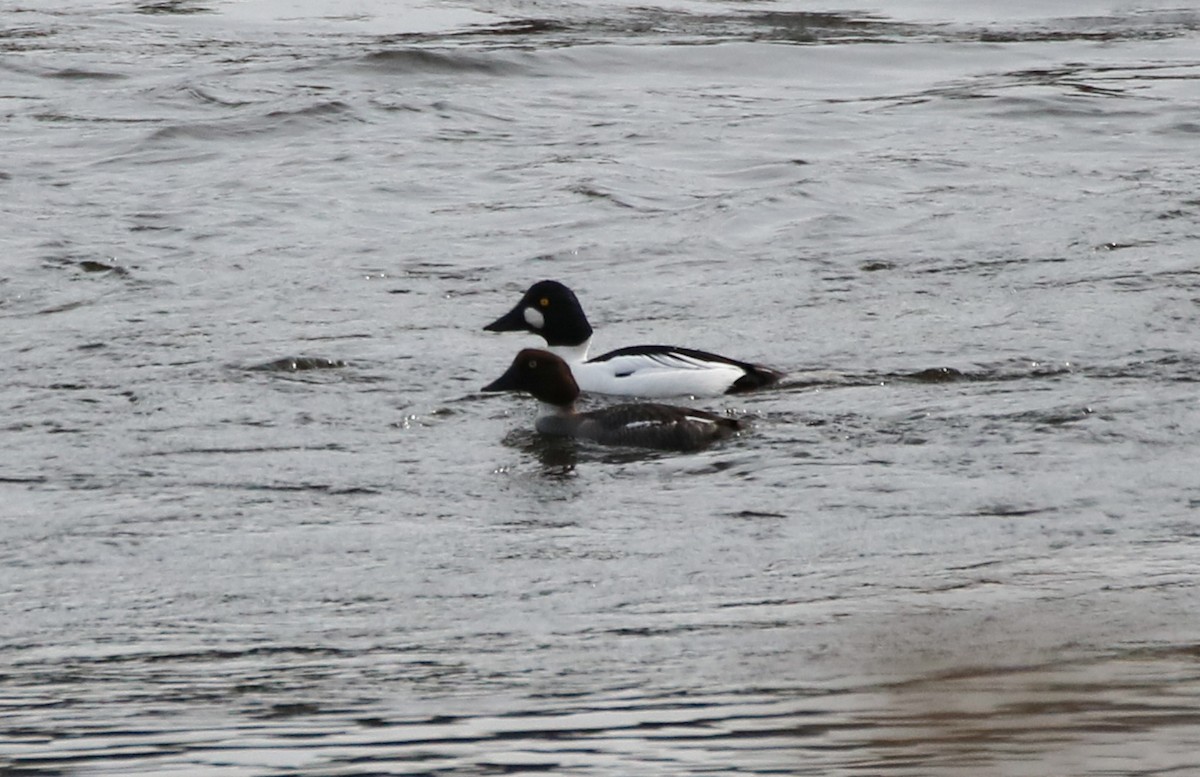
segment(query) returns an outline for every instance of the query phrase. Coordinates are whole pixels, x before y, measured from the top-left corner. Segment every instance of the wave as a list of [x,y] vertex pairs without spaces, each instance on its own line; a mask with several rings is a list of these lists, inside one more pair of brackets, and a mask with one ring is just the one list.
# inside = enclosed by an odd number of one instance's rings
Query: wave
[[357,112],[349,104],[336,100],[314,102],[297,108],[269,110],[250,117],[235,116],[226,121],[210,121],[181,124],[171,124],[157,128],[148,135],[144,142],[150,145],[181,140],[223,140],[281,133],[302,132],[340,122],[361,120]]

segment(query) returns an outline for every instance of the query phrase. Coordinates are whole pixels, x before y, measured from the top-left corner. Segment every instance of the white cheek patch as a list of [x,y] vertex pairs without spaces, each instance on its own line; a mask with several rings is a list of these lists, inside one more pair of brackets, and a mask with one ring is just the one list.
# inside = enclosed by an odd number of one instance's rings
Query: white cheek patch
[[524,318],[527,324],[533,328],[539,330],[543,328],[544,324],[544,317],[541,312],[531,307],[525,307],[523,314]]

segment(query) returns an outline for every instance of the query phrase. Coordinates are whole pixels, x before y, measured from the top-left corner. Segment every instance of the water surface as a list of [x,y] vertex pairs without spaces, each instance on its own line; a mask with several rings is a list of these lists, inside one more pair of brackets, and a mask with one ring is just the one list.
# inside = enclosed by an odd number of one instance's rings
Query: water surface
[[[1168,3],[1083,2],[1061,17],[1036,4],[910,2],[849,10],[794,3],[238,3],[182,1],[8,4],[0,28],[2,436],[0,459],[0,769],[14,774],[427,775],[535,774],[1092,775],[1181,774],[1200,769],[1198,370],[1198,10]],[[481,332],[532,282],[550,276],[575,288],[597,329],[596,348],[666,341],[764,362],[790,371],[781,389],[695,404],[749,418],[752,432],[698,455],[651,454],[540,440],[530,399],[478,393],[532,337]]]

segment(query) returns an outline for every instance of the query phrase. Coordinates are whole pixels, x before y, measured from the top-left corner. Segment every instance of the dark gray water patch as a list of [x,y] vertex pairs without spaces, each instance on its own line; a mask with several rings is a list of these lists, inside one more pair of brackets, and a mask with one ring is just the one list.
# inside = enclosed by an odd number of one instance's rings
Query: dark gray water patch
[[22,476],[0,475],[0,483],[13,484],[42,484],[48,481],[47,477],[40,475]]
[[272,704],[262,710],[250,713],[250,717],[262,720],[286,720],[292,718],[312,716],[322,712],[322,706],[314,702],[283,702]]
[[317,657],[325,659],[337,659],[359,655],[361,651],[351,650],[327,646],[292,644],[267,644],[247,646],[243,648],[215,649],[203,649],[194,651],[133,654],[111,657],[118,661],[131,660],[135,662],[209,662],[213,661],[222,662],[251,657]]
[[308,118],[325,119],[340,119],[344,117],[353,116],[354,112],[349,104],[341,101],[333,100],[313,103],[309,105],[294,109],[272,111],[265,114],[265,118],[277,121],[290,121],[296,119],[303,120]]
[[[20,45],[22,41],[35,40],[39,41],[43,39],[52,38],[58,34],[58,30],[51,27],[40,27],[32,25],[24,26],[13,24],[7,28],[0,30],[0,50],[11,51],[22,51],[33,47]],[[0,69],[12,69],[24,72],[19,68],[14,68],[10,63],[5,63]],[[11,19],[6,19],[6,22],[11,22]]]
[[344,452],[344,447],[331,443],[320,446],[295,445],[281,446],[214,446],[181,448],[162,451],[155,451],[142,454],[147,457],[157,457],[195,455],[217,455],[221,456],[246,454],[253,455],[300,451],[323,451]]
[[1200,122],[1192,121],[1181,121],[1165,126],[1156,131],[1163,134],[1179,134],[1189,136],[1200,135]]
[[1128,361],[1103,365],[1093,365],[1080,369],[1081,373],[1092,379],[1103,380],[1122,380],[1133,379],[1154,382],[1164,382],[1191,383],[1200,382],[1200,356],[1183,352],[1167,352],[1155,354],[1135,355]]
[[253,134],[254,130],[239,126],[197,122],[189,124],[172,124],[155,130],[148,136],[147,141],[151,144],[157,144],[162,141],[191,140],[222,140],[231,139],[248,134]]
[[987,416],[993,420],[1000,421],[1006,424],[1018,424],[1042,431],[1053,431],[1060,427],[1081,422],[1093,416],[1096,412],[1091,406],[1083,405],[1068,405],[1056,407],[1014,412],[1005,414],[995,414]]
[[78,769],[87,765],[115,764],[122,761],[137,760],[142,761],[187,751],[182,747],[134,746],[121,746],[92,751],[84,750],[72,755],[67,753],[42,757],[24,756],[17,759],[12,767],[5,767],[4,774],[8,777],[15,775],[28,775],[32,777],[45,777],[49,775],[60,775],[79,774]]
[[[571,25],[565,21],[540,18],[511,19],[494,25],[475,25],[459,30],[444,31],[436,33],[404,33],[381,36],[378,41],[381,45],[394,46],[404,45],[408,46],[432,42],[453,42],[458,44],[501,45],[507,44],[527,46],[532,42],[554,33],[563,33],[571,30]],[[547,44],[553,41],[542,40]]]
[[526,18],[524,19],[513,19],[497,24],[472,27],[461,32],[451,33],[448,37],[466,36],[486,38],[491,37],[497,37],[518,36],[524,39],[533,36],[544,35],[548,33],[557,32],[567,29],[567,25],[561,21],[547,18]]
[[568,190],[585,198],[605,201],[618,207],[643,212],[652,213],[661,210],[656,208],[647,208],[625,201],[618,194],[603,190],[594,184],[578,183],[568,187]]
[[739,519],[756,521],[763,520],[772,520],[785,519],[789,516],[781,513],[748,509],[743,509],[735,512],[727,513],[728,517]]
[[[1181,78],[1177,63],[1163,64],[1108,66],[1086,63],[1069,62],[1046,67],[1024,68],[982,75],[947,85],[938,85],[913,95],[886,98],[902,104],[914,105],[933,100],[981,102],[988,114],[1024,121],[1032,117],[1051,116],[1089,118],[1103,116],[1112,119],[1123,117],[1151,121],[1157,116],[1157,106],[1147,103],[1146,83],[1166,78]],[[1092,130],[1103,136],[1108,130],[1081,125],[1080,131]]]
[[[1120,98],[1132,96],[1123,83],[1120,83],[1090,67],[1081,65],[1068,65],[1045,68],[1035,68],[1010,72],[1000,76],[1008,86],[1053,86],[1068,94]],[[1099,83],[1106,78],[1110,81],[1106,84]]]
[[323,357],[303,356],[292,356],[290,357],[283,357],[244,368],[251,371],[292,373],[313,370],[341,369],[348,366],[344,360]]
[[645,37],[673,44],[705,44],[740,41],[804,44],[842,44],[862,42],[876,42],[911,37],[926,32],[925,26],[905,24],[875,14],[852,12],[762,11],[744,12],[732,6],[728,13],[693,13],[664,8],[637,8],[627,15],[579,20],[574,31],[580,38],[604,41],[616,38]]
[[[1194,13],[1131,14],[1122,16],[1041,19],[1028,24],[979,26],[932,22],[912,23],[869,12],[744,11],[731,5],[727,13],[698,13],[658,7],[633,7],[622,12],[560,9],[556,19],[528,18],[434,34],[408,33],[378,38],[383,45],[414,45],[449,42],[487,46],[526,47],[533,41],[544,49],[650,39],[659,44],[705,44],[742,41],[820,45],[915,41],[1000,43],[1090,41],[1150,41],[1189,35],[1198,27]],[[452,72],[473,71],[497,73],[493,65],[455,59],[404,63],[409,72]]]
[[819,372],[808,373],[809,377],[787,382],[782,388],[786,390],[805,390],[817,387],[831,388],[840,387],[848,388],[894,384],[916,384],[925,385],[998,382],[1020,380],[1054,378],[1072,372],[1075,368],[1069,364],[1047,363],[1031,359],[1024,359],[992,365],[985,365],[972,368],[960,368],[942,365],[905,371],[847,373]]
[[951,367],[932,367],[898,376],[902,379],[922,383],[948,383],[974,379],[973,377],[962,371]]
[[[384,493],[384,490],[369,487],[341,486],[324,483],[305,482],[301,483],[279,482],[227,482],[213,483],[197,482],[192,485],[214,490],[241,491],[253,493],[286,494],[318,494],[332,496],[369,496]],[[293,449],[303,451],[324,450],[341,451],[340,446],[320,446]],[[332,519],[317,521],[321,523],[332,523]]]
[[529,67],[518,59],[518,55],[508,51],[467,51],[451,49],[405,47],[374,52],[355,60],[359,66],[378,72],[399,75],[454,75],[459,76],[473,74],[496,76],[518,74],[528,72]]
[[816,388],[858,387],[880,385],[889,376],[881,373],[854,372],[829,369],[813,369],[803,368],[788,371],[785,378],[777,384],[747,396],[761,396],[773,394],[806,393]]
[[1039,256],[1016,256],[1005,253],[990,256],[978,254],[964,258],[934,256],[910,268],[909,272],[927,275],[967,275],[990,278],[1005,274],[1015,270],[1045,265],[1059,265],[1068,263],[1068,257],[1061,254],[1055,254]]
[[277,109],[255,116],[243,116],[223,122],[200,122],[162,126],[150,133],[145,142],[150,145],[181,140],[226,141],[278,134],[312,131],[330,124],[361,121],[357,113],[349,104],[335,100],[310,103],[294,109]]
[[[1083,68],[1073,67],[1049,67],[1008,73],[1003,77],[1009,80],[1009,86],[1052,86],[1067,95],[1101,97],[1130,97],[1129,92],[1117,85],[1100,85],[1094,75]],[[1100,109],[1110,114],[1112,109],[1098,105],[1092,106],[1076,101],[1072,103],[1064,103],[1060,110],[1065,113],[1097,113]]]
[[139,14],[154,15],[189,15],[201,13],[211,13],[214,9],[206,2],[198,2],[194,0],[141,0],[135,3],[135,9]]
[[1005,27],[989,27],[978,31],[978,41],[988,43],[1059,43],[1077,41],[1117,42],[1126,41],[1152,41],[1189,36],[1200,28],[1200,15],[1193,11],[1135,12],[1106,16],[1076,17],[1039,20],[1030,24]]
[[1106,252],[1119,251],[1133,248],[1144,247],[1148,245],[1152,245],[1153,241],[1110,241],[1094,246],[1093,250]]
[[140,124],[152,124],[157,123],[157,119],[104,116],[87,116],[74,113],[65,113],[57,111],[41,111],[30,114],[31,118],[41,122],[56,124],[74,123],[85,124],[114,124],[118,125],[125,124],[133,125]]
[[83,69],[79,68],[67,68],[46,73],[46,77],[64,80],[76,81],[107,80],[118,80],[128,78],[126,74],[104,71]]
[[1068,30],[1054,29],[1043,29],[1021,30],[1008,29],[986,30],[979,33],[978,40],[982,43],[1050,43],[1074,41],[1091,41],[1110,42],[1135,39],[1140,40],[1160,40],[1180,36],[1182,32],[1166,30],[1131,30],[1097,28]]
[[835,43],[876,42],[891,38],[908,38],[925,31],[924,27],[898,23],[882,17],[868,14],[813,12],[765,12],[732,18],[748,26],[748,36],[749,40],[792,43]]
[[885,260],[873,260],[862,263],[858,268],[864,272],[877,272],[895,269],[896,265],[894,262]]
[[125,268],[103,262],[92,260],[82,260],[76,265],[86,273],[109,273],[119,276],[128,276],[129,272]]
[[[72,311],[98,302],[114,291],[113,281],[121,282],[120,288],[138,288],[148,285],[136,279],[130,270],[106,258],[101,259],[83,256],[76,252],[69,252],[41,258],[41,268],[68,273],[73,282],[79,284],[79,289],[87,289],[88,298],[59,301],[40,300],[33,295],[9,315],[20,317],[48,315]],[[29,303],[42,303],[37,307],[25,307]]]
[[[605,8],[601,10],[580,6],[574,9],[559,7],[557,19],[527,18],[433,34],[409,33],[379,37],[380,44],[412,46],[429,43],[500,47],[510,51],[535,45],[544,50],[566,47],[649,40],[657,44],[706,44],[735,41],[757,41],[806,44],[869,42],[928,35],[930,27],[897,22],[882,16],[865,13],[809,12],[745,12],[733,5],[727,13],[697,13],[662,7]],[[462,72],[464,59],[404,63],[418,72]],[[467,62],[464,69],[497,74],[491,63],[480,67],[478,62]]]
[[252,104],[251,100],[223,97],[216,94],[211,88],[194,85],[187,85],[181,88],[182,93],[193,102],[204,105],[214,105],[227,108],[237,108]]
[[176,223],[179,219],[178,214],[146,212],[140,212],[128,215],[130,223],[128,229],[131,233],[148,232],[174,232],[179,233],[185,230]]
[[[1030,517],[1053,511],[1051,508],[1025,505],[1005,502],[978,507],[971,515],[983,517]],[[993,581],[985,579],[967,584],[961,584],[960,587]]]

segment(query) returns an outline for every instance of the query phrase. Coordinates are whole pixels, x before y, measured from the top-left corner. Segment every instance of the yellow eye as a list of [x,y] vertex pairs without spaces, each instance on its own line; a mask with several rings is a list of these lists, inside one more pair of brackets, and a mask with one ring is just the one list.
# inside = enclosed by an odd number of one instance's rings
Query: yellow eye
[[549,298],[543,297],[539,300],[539,305],[544,308],[549,306],[550,302]]

